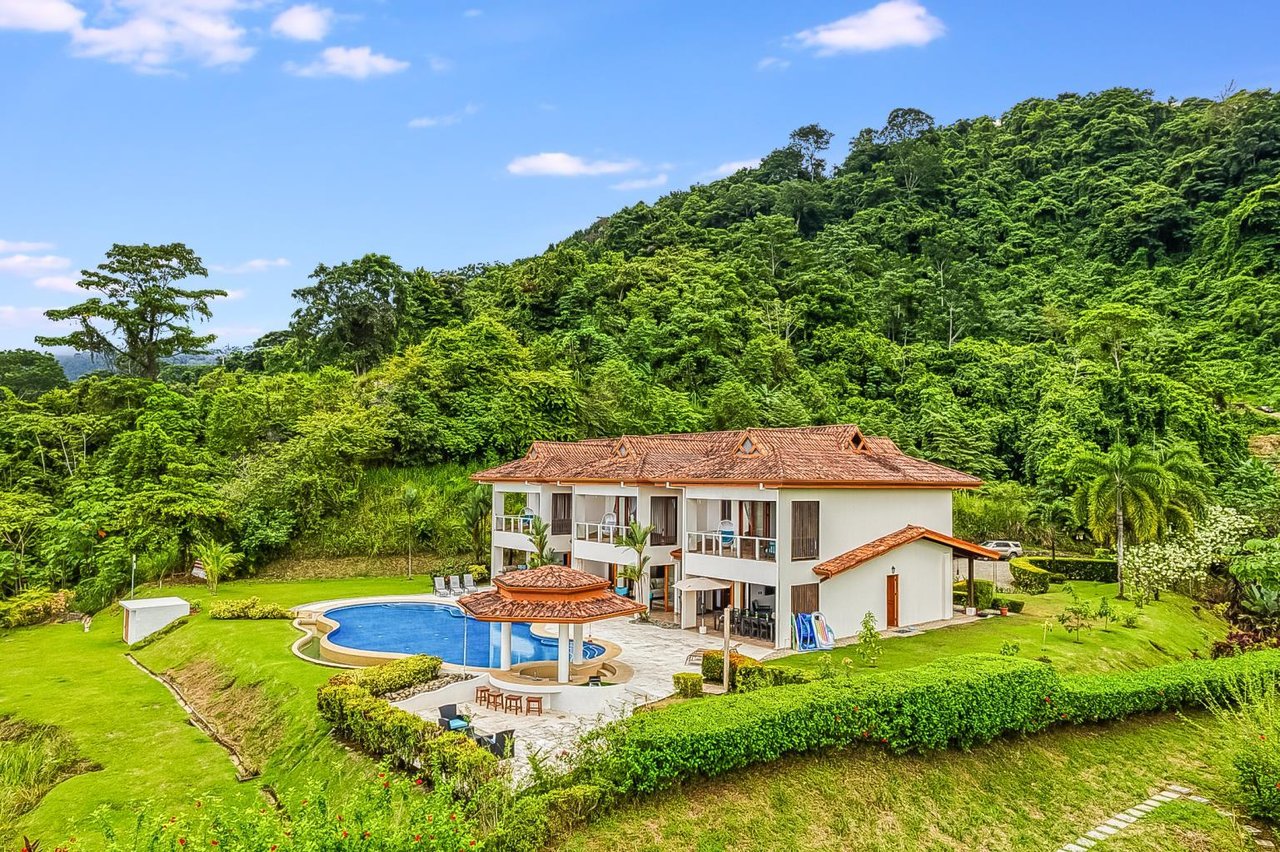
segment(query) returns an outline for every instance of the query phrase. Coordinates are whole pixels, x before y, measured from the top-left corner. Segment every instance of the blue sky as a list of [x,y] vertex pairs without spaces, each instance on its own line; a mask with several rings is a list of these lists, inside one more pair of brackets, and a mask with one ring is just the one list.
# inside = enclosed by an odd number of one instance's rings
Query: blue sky
[[1153,89],[1160,97],[1215,96],[1232,82],[1245,89],[1280,85],[1280,3],[992,2],[933,0],[873,2],[488,2],[484,0],[318,0],[304,4],[266,0],[0,0],[0,347],[32,346],[31,335],[50,331],[40,312],[77,300],[76,271],[97,264],[112,242],[185,242],[205,259],[212,285],[232,291],[209,325],[224,343],[241,344],[288,322],[290,294],[318,262],[334,263],[376,250],[406,265],[436,269],[527,256],[624,205],[701,181],[780,146],[792,128],[815,120],[837,133],[833,160],[862,126],[878,126],[894,106],[921,107],[941,121],[1003,111],[1022,98],[1127,85]]

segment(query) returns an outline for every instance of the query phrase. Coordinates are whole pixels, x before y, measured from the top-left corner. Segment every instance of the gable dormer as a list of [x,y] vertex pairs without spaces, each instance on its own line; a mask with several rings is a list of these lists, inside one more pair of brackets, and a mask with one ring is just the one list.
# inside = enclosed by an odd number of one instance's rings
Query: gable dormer
[[739,457],[750,458],[763,456],[766,452],[766,447],[758,435],[750,430],[746,430],[742,434],[735,454]]
[[843,440],[841,448],[846,451],[857,453],[864,453],[870,450],[868,442],[858,426],[854,426],[847,434]]
[[623,436],[616,441],[613,449],[612,456],[619,458],[629,458],[636,454],[635,449],[627,436]]

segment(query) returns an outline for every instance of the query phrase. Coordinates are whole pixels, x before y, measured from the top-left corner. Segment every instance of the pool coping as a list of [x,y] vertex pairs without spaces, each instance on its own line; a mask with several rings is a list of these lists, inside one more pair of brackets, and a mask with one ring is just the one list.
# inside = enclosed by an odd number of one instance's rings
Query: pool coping
[[[329,641],[327,634],[338,628],[339,623],[324,616],[326,612],[342,607],[381,603],[431,603],[458,607],[456,598],[426,593],[419,594],[379,595],[323,600],[297,606],[292,609],[295,616],[292,626],[304,632],[304,636],[294,642],[291,649],[296,656],[309,662],[332,667],[354,668],[380,664],[415,655],[406,653],[353,649]],[[591,642],[604,648],[604,653],[581,665],[597,665],[613,661],[622,653],[621,647],[607,640],[592,638]],[[511,674],[496,668],[442,662],[442,671],[456,673],[488,673]],[[301,653],[301,647],[313,638],[319,638],[321,660]],[[540,629],[554,622],[531,622],[531,632],[540,639],[557,638],[555,633]]]

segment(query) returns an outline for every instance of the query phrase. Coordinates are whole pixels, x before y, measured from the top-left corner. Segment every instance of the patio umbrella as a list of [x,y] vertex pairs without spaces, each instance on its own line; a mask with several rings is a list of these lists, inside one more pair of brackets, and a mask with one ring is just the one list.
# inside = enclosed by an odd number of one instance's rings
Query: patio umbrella
[[[675,588],[681,591],[693,591],[697,592],[723,590],[731,588],[731,584],[717,579],[699,576],[690,576],[676,583]],[[730,641],[729,634],[730,620],[727,613],[724,619],[724,643],[723,658],[724,686],[727,693],[728,689],[728,677],[730,669],[729,661],[730,655]]]

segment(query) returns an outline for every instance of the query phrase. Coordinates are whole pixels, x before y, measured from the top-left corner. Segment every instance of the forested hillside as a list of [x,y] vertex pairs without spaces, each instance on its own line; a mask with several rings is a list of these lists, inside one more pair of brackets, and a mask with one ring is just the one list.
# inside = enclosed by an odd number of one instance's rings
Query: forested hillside
[[150,574],[182,563],[192,542],[206,534],[232,541],[255,565],[300,545],[336,553],[399,548],[391,522],[375,542],[353,531],[380,496],[361,486],[367,469],[395,467],[376,478],[400,488],[439,462],[456,462],[452,475],[430,478],[422,502],[400,501],[418,544],[448,553],[470,550],[464,467],[523,453],[531,439],[848,421],[897,441],[905,450],[1009,485],[1031,512],[1073,491],[1068,462],[1084,448],[1142,444],[1194,447],[1211,473],[1215,498],[1274,522],[1280,502],[1274,471],[1247,453],[1248,436],[1280,427],[1255,406],[1280,406],[1280,96],[1264,90],[1166,104],[1135,90],[1020,102],[999,118],[980,117],[941,127],[917,110],[894,110],[882,128],[861,130],[843,155],[822,126],[802,127],[753,169],[616,212],[531,259],[441,272],[404,269],[380,254],[319,268],[300,288],[293,324],[215,367],[168,365],[159,377],[90,375],[67,387],[0,394],[0,577],[7,593],[32,581],[79,586],[85,601],[104,601],[127,576],[128,553],[139,552]]

